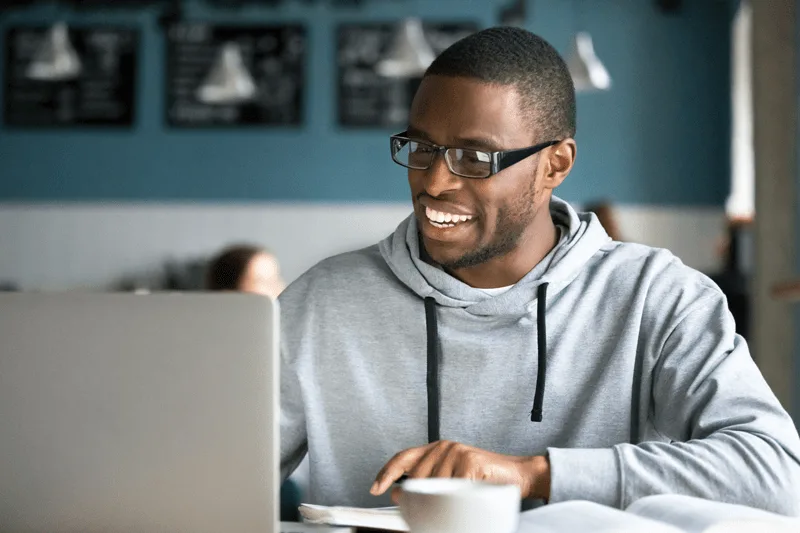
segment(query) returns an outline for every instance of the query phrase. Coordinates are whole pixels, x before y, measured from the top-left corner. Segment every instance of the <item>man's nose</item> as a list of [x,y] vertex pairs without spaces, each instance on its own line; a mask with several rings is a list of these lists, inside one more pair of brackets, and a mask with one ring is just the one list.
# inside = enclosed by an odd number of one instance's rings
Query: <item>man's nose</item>
[[426,172],[425,190],[431,197],[437,197],[448,191],[454,190],[459,188],[461,184],[461,179],[450,171],[446,161],[444,152],[440,152],[435,154],[430,168]]

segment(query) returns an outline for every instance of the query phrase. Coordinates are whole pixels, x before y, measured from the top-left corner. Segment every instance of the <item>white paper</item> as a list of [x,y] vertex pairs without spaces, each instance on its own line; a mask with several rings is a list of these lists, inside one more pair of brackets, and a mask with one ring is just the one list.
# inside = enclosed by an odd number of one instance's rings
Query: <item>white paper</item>
[[375,508],[332,507],[308,504],[302,504],[298,509],[306,522],[314,524],[324,524],[401,531],[409,531],[408,526],[402,517],[397,507]]
[[587,501],[572,501],[547,505],[533,510],[523,512],[520,517],[518,533],[580,533],[584,532],[599,533],[682,533],[682,531],[667,524]]
[[355,533],[355,529],[348,527],[328,526],[324,525],[310,524],[291,522],[280,522],[280,533]]
[[714,531],[733,531],[736,524],[736,531],[749,531],[756,533],[771,531],[770,526],[779,531],[787,527],[794,531],[800,531],[800,519],[789,518],[773,513],[740,505],[716,502],[687,496],[673,495],[659,495],[642,498],[630,505],[626,510],[630,513],[650,518],[671,524],[681,529],[686,533],[710,533]]

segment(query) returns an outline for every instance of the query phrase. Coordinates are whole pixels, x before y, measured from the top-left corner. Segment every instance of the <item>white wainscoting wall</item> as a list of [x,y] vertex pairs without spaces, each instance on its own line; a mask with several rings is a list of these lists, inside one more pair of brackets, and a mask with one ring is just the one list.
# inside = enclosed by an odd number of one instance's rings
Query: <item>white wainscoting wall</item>
[[[134,203],[0,204],[0,282],[12,282],[25,290],[66,290],[80,288],[105,288],[127,276],[134,276],[157,270],[168,260],[182,261],[205,257],[232,243],[251,242],[268,246],[278,255],[286,281],[292,281],[314,264],[327,256],[373,244],[388,235],[411,210],[407,203],[337,204],[309,203],[255,203],[251,204],[157,203]],[[670,249],[687,264],[703,271],[712,271],[719,265],[714,247],[724,228],[723,208],[665,207],[619,205],[618,210],[620,225],[627,240]]]

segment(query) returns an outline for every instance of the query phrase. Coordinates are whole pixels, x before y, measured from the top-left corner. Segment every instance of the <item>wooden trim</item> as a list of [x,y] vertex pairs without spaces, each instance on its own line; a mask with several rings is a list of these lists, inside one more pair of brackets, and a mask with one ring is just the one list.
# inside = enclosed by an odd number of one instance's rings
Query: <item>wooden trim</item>
[[792,302],[800,301],[800,279],[795,279],[774,284],[771,289],[770,294],[774,299]]

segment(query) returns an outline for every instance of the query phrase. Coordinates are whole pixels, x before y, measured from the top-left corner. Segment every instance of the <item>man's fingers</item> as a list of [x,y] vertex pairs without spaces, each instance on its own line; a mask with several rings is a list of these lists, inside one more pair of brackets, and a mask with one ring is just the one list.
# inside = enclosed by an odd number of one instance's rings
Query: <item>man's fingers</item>
[[441,478],[449,478],[453,477],[453,470],[458,460],[458,455],[451,450],[441,458],[435,466],[430,474],[430,477]]
[[370,493],[376,496],[382,494],[397,480],[403,475],[405,474],[407,468],[405,465],[406,461],[402,463],[392,460],[393,462],[388,463],[381,471],[370,489]]
[[399,500],[402,489],[401,487],[394,487],[391,492],[391,499],[393,503],[398,504],[399,504]]
[[418,461],[416,466],[408,473],[408,477],[438,477],[433,475],[434,470],[436,470],[443,461],[446,461],[457,455],[457,444],[453,442],[440,442],[438,445],[433,447]]
[[430,473],[435,466],[439,463],[447,452],[448,444],[439,442],[435,445],[430,447],[417,461],[415,465],[410,466],[408,470],[407,470],[409,478],[423,478],[430,477]]
[[409,469],[414,466],[419,459],[428,449],[430,445],[421,447],[408,449],[397,454],[391,459],[386,464],[381,470],[371,488],[370,493],[377,496],[382,494]]

